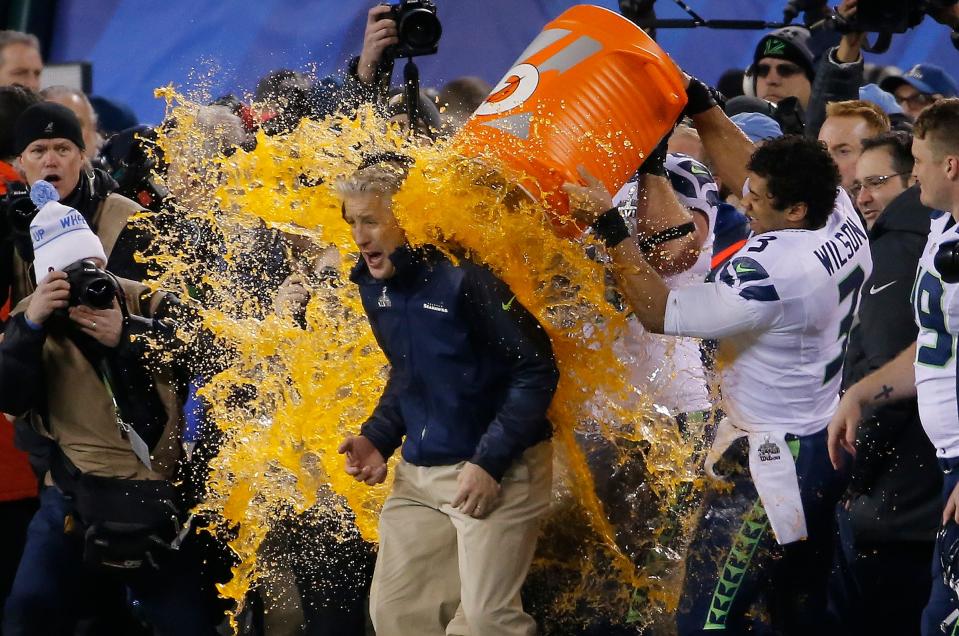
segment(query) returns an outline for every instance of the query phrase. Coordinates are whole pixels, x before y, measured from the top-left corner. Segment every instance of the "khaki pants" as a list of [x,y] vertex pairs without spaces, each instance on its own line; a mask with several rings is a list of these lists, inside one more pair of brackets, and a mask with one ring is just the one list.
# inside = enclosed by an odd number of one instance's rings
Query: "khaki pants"
[[464,636],[535,635],[535,621],[523,611],[520,592],[533,556],[541,517],[549,505],[552,471],[552,447],[548,441],[527,450],[504,475],[496,508],[485,518],[475,519],[450,506],[457,490],[457,477],[465,462],[450,466],[420,467],[401,461],[396,468],[393,490],[383,507],[379,523],[380,542],[371,590],[371,615],[378,636]]

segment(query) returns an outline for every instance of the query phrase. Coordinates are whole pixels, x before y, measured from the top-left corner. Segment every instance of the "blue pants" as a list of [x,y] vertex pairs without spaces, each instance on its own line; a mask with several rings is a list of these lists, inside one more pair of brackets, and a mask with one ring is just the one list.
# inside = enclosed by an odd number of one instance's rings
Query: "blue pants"
[[[959,539],[959,527],[952,525],[949,530],[949,534],[944,541],[937,542],[931,565],[932,585],[929,601],[922,614],[922,636],[959,635],[959,621],[950,620],[947,625],[943,625],[954,611],[959,610],[959,603],[954,592],[944,583],[940,555],[940,543],[950,545]],[[959,482],[959,458],[939,459],[940,465],[944,473],[942,497],[944,505]]]
[[890,541],[878,543],[857,542],[849,514],[840,503],[837,507],[839,538],[830,585],[830,605],[844,635],[853,636],[881,634],[895,634],[899,636],[917,636],[920,632],[920,618],[930,592],[929,566],[936,541]]
[[184,568],[171,567],[169,572],[158,572],[129,585],[85,567],[82,560],[83,548],[81,534],[65,532],[65,519],[73,511],[71,501],[57,489],[50,487],[41,492],[40,508],[30,523],[23,555],[10,595],[6,602],[2,632],[4,636],[47,636],[72,635],[80,619],[94,617],[99,625],[109,624],[112,631],[122,621],[127,599],[158,635],[211,635],[215,633],[216,615],[208,598],[201,593],[197,575]]
[[677,615],[679,636],[702,634],[767,634],[826,635],[831,628],[827,612],[827,583],[832,560],[835,525],[834,507],[844,489],[844,479],[831,467],[826,446],[826,435],[824,431],[805,437],[787,436],[795,459],[809,539],[782,546],[776,542],[764,510],[749,474],[747,440],[742,438],[733,443],[716,465],[716,472],[725,476],[730,484],[710,484],[705,495],[703,511],[688,552],[685,578]]

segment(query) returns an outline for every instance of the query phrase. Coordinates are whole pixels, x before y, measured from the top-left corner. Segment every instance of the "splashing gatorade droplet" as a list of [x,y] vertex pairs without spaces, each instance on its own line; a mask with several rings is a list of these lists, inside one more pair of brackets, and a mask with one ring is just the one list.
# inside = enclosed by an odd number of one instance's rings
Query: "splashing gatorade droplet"
[[[176,224],[192,229],[184,235],[212,237],[213,246],[183,240],[181,234],[156,232],[161,244],[150,259],[159,285],[198,298],[204,327],[218,339],[209,356],[209,378],[200,391],[221,437],[197,511],[210,519],[209,530],[226,540],[239,561],[219,592],[240,607],[248,589],[270,573],[270,563],[260,556],[275,519],[323,506],[340,516],[345,530],[355,525],[368,540],[376,540],[376,515],[391,485],[369,488],[346,475],[336,448],[347,433],[355,433],[376,404],[384,386],[387,365],[371,333],[354,286],[344,279],[357,254],[331,184],[337,177],[351,174],[366,155],[384,151],[400,152],[416,160],[402,189],[394,198],[394,213],[412,245],[433,244],[455,259],[467,257],[486,264],[511,287],[518,300],[538,318],[551,337],[562,377],[548,416],[554,424],[559,470],[555,486],[561,514],[575,515],[581,522],[574,548],[557,561],[542,562],[536,567],[563,574],[567,590],[551,612],[575,611],[572,599],[587,599],[613,613],[624,614],[637,588],[643,590],[644,617],[669,608],[676,596],[664,582],[678,560],[673,552],[652,563],[646,556],[673,540],[655,515],[667,516],[677,487],[691,482],[691,448],[634,387],[613,345],[626,320],[608,302],[603,266],[587,257],[583,245],[554,235],[544,207],[518,195],[514,185],[524,178],[492,157],[465,158],[447,141],[423,147],[366,111],[355,118],[336,116],[317,121],[304,120],[289,135],[270,137],[259,132],[255,149],[225,157],[208,151],[218,137],[205,125],[202,108],[167,90],[168,117],[177,120],[157,141],[171,164],[168,183],[180,195]],[[336,250],[339,276],[332,284],[315,284],[302,327],[272,311],[278,282],[266,269],[256,241],[281,231]],[[594,473],[581,446],[584,436],[602,439],[613,452],[613,465],[597,467],[600,472],[630,468],[623,458],[644,456],[643,485],[652,501],[649,519],[642,519],[642,553],[624,551],[595,488]],[[161,219],[146,214],[137,222],[154,227]],[[540,544],[547,553],[554,538],[546,534]]]

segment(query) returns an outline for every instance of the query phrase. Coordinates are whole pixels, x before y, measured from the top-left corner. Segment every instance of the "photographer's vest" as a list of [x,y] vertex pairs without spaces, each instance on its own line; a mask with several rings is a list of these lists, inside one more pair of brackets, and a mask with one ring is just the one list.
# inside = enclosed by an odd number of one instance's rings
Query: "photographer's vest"
[[[147,469],[134,453],[129,440],[118,429],[116,408],[100,374],[76,345],[67,337],[48,334],[43,346],[42,359],[45,385],[47,389],[45,419],[31,411],[29,420],[39,433],[54,440],[67,458],[83,473],[101,477],[128,479],[170,479],[181,454],[180,436],[182,419],[182,406],[172,387],[171,378],[161,370],[152,373],[158,394],[166,412],[166,422],[160,439],[151,452],[152,470]],[[150,291],[145,285],[124,279],[118,279],[124,291],[129,313],[150,318],[164,296],[163,292],[147,295]],[[29,303],[29,296],[18,304],[11,315],[25,311]],[[140,302],[143,297],[149,298],[149,303]]]
[[[109,260],[113,249],[120,235],[127,226],[131,217],[144,209],[130,199],[115,193],[111,193],[99,204],[93,218],[88,220],[89,225],[95,232],[102,244],[104,252]],[[32,294],[36,287],[32,274],[32,263],[26,263],[14,249],[14,274],[11,295],[11,305],[15,306],[23,299]]]

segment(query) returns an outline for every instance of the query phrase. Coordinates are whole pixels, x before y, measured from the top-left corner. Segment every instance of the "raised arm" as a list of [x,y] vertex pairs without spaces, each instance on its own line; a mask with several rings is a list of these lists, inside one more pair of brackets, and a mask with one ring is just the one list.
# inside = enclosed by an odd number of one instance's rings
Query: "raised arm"
[[755,147],[739,128],[728,118],[713,98],[708,87],[697,79],[687,76],[687,93],[688,101],[686,112],[692,119],[716,174],[735,193],[741,192],[747,176],[746,167]]

